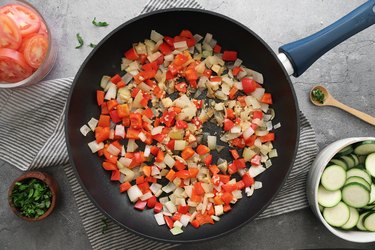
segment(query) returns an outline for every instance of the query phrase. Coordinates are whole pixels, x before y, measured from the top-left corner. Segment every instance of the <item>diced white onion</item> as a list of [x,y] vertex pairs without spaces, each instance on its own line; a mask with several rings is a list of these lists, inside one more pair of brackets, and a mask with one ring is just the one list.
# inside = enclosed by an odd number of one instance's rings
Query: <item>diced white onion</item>
[[169,212],[173,214],[173,213],[177,212],[177,208],[176,207],[173,203],[172,201],[169,201],[164,204],[167,208]]
[[180,221],[176,220],[173,225],[175,227],[182,228],[183,225]]
[[130,187],[127,191],[127,193],[131,202],[133,202],[133,203],[137,201],[143,194],[142,192],[137,185],[134,185]]
[[164,162],[168,167],[172,168],[174,166],[175,162],[175,161],[169,154],[165,154],[164,161]]
[[211,136],[211,135],[207,137],[207,141],[208,147],[212,150],[216,149],[217,141],[217,137],[215,136]]
[[100,87],[101,85],[101,88],[105,90],[107,86],[107,85],[109,82],[111,78],[112,77],[104,75],[101,80]]
[[250,127],[249,127],[243,132],[243,136],[245,140],[249,138],[254,134],[254,130]]
[[150,145],[146,145],[145,148],[143,155],[144,153],[144,157],[146,157],[147,158],[150,154],[151,146]]
[[248,171],[251,177],[253,177],[253,178],[257,176],[266,170],[264,167],[260,166],[255,166],[257,167],[252,166],[248,169],[250,170]]
[[173,54],[169,54],[165,56],[164,55],[164,60],[168,62],[173,61],[174,57],[174,55]]
[[161,134],[164,127],[165,126],[157,126],[159,127],[154,127],[151,131],[151,135],[154,135]]
[[150,191],[144,194],[140,197],[140,200],[144,201],[149,199],[153,196],[151,192]]
[[140,132],[138,136],[141,141],[144,142],[145,142],[147,138],[145,134],[142,132]]
[[158,41],[163,40],[164,36],[154,30],[152,30],[150,35],[150,39],[154,41],[155,42],[160,42]]
[[165,222],[163,212],[161,212],[154,215],[154,216],[158,225],[160,226],[161,225],[165,225]]
[[101,142],[98,144],[95,140],[89,143],[88,144],[89,147],[92,153],[95,153],[100,150],[104,148],[104,144],[105,143]]
[[135,141],[134,139],[129,139],[128,142],[127,146],[127,150],[125,151],[130,152],[135,152],[135,151],[138,147],[138,146]]
[[185,41],[179,41],[181,42],[176,42],[173,44],[175,49],[178,50],[183,50],[188,48],[187,42]]
[[213,35],[209,33],[206,33],[205,37],[203,41],[203,43],[207,43],[206,44],[210,43],[211,39],[212,41]]
[[215,205],[214,207],[215,215],[218,216],[222,215],[224,213],[223,209],[223,205]]
[[117,90],[117,86],[114,83],[110,82],[108,84],[109,87],[104,98],[106,100],[116,99]]
[[241,126],[237,125],[239,126],[235,126],[229,131],[232,133],[240,133],[241,131]]
[[132,161],[132,159],[124,157],[121,157],[119,160],[121,164],[125,166],[125,167],[129,167]]
[[258,189],[262,188],[262,182],[258,181],[255,181],[254,185],[254,189]]
[[148,56],[147,59],[151,62],[155,61],[156,60],[162,55],[161,53],[157,51],[157,52],[154,53]]
[[161,174],[160,173],[160,171],[158,167],[154,166],[152,166],[151,171],[151,175],[153,176]]
[[169,193],[173,192],[177,187],[176,186],[173,182],[169,182],[167,185],[162,188],[163,191],[168,194]]
[[276,124],[272,127],[275,129],[277,129],[281,127],[281,123],[280,122]]
[[259,101],[260,101],[263,96],[265,92],[265,89],[263,88],[257,88],[250,94],[254,97]]
[[211,215],[211,218],[215,221],[220,221],[220,217],[213,215]]
[[80,133],[81,131],[82,135],[86,136],[90,131],[91,133],[91,129],[86,125],[84,125],[80,128]]
[[267,161],[266,159],[265,166],[267,168],[268,168],[272,166],[272,162],[269,158]]
[[93,132],[97,126],[98,122],[98,120],[94,118],[91,118],[89,122],[88,121],[88,125]]
[[183,233],[183,230],[182,229],[178,227],[173,227],[175,228],[170,229],[170,231],[173,235],[177,235]]
[[247,196],[249,197],[253,195],[254,191],[254,186],[250,186],[252,187],[246,187],[245,190]]
[[161,189],[162,187],[162,185],[157,183],[152,183],[150,187],[150,189],[154,194],[158,193]]
[[116,147],[112,144],[110,144],[107,149],[108,153],[109,153],[116,156],[122,151]]
[[184,213],[181,217],[180,221],[185,228],[189,223],[190,221],[190,216],[185,214]]
[[186,141],[184,140],[175,140],[174,146],[174,150],[181,151],[185,149],[186,147]]
[[273,158],[278,156],[277,150],[276,149],[272,149],[269,154],[269,158]]
[[115,130],[115,136],[118,136],[124,138],[125,134],[125,130],[124,126],[120,124],[121,125],[116,125]]

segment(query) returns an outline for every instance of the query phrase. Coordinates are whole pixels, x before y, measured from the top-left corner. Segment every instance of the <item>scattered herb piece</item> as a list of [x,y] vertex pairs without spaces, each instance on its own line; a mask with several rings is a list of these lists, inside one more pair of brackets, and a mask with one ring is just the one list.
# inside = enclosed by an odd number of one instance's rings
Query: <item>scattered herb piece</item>
[[94,48],[96,47],[96,44],[91,43],[90,42],[89,47]]
[[105,27],[109,25],[107,22],[98,22],[96,21],[96,17],[95,17],[92,22],[93,25],[100,27]]
[[324,103],[325,96],[323,92],[319,89],[315,89],[312,91],[312,95],[313,99],[317,101],[322,104]]
[[102,234],[105,234],[108,228],[108,222],[106,218],[103,218],[101,219],[103,223],[102,230]]
[[12,192],[11,198],[16,209],[18,209],[22,215],[31,218],[37,218],[43,215],[49,208],[51,204],[52,197],[52,193],[47,184],[37,179],[30,178],[25,180],[22,182],[16,182]]
[[79,43],[80,44],[75,47],[77,49],[82,47],[84,43],[84,41],[82,37],[81,37],[79,33],[77,33],[76,36]]

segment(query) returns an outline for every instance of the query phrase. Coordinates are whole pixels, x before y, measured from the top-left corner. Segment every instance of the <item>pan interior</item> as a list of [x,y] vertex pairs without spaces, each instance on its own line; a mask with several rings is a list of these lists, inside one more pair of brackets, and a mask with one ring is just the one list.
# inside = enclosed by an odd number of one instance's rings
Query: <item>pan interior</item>
[[[105,38],[88,57],[81,67],[76,77],[72,88],[67,112],[66,127],[67,144],[70,158],[82,185],[90,198],[102,212],[126,228],[143,236],[169,242],[192,242],[208,239],[219,236],[241,226],[252,219],[267,206],[278,191],[286,178],[293,163],[298,141],[298,109],[294,93],[289,80],[273,52],[259,37],[242,25],[223,16],[210,12],[185,9],[161,11],[140,17],[122,25]],[[150,31],[154,29],[162,34],[172,36],[176,35],[183,29],[189,29],[195,34],[202,34],[211,33],[224,50],[236,50],[246,66],[264,74],[266,91],[272,93],[276,114],[274,124],[281,122],[281,128],[275,130],[276,138],[274,146],[278,151],[279,157],[273,159],[273,166],[256,179],[263,182],[263,188],[256,191],[251,198],[245,197],[236,204],[230,212],[221,217],[221,221],[213,225],[205,225],[197,230],[190,226],[184,229],[184,233],[174,237],[165,226],[159,227],[154,218],[152,210],[148,210],[141,213],[133,208],[128,199],[126,194],[120,194],[117,183],[110,181],[110,174],[102,169],[100,159],[88,149],[87,143],[95,139],[92,133],[85,137],[81,135],[79,128],[93,117],[99,117],[99,109],[96,103],[95,91],[99,88],[99,83],[102,75],[113,75],[120,72],[121,59],[125,51],[131,47],[132,43],[142,41],[150,36]],[[229,154],[225,157],[230,159]]]

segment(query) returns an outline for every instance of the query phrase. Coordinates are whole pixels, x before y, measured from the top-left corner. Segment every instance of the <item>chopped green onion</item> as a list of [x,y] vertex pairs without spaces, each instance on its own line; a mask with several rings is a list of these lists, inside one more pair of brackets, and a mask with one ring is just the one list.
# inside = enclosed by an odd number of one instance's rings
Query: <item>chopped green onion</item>
[[80,44],[75,47],[77,49],[82,47],[84,43],[84,41],[82,37],[81,37],[79,33],[78,34],[77,32],[76,37],[79,43]]
[[109,25],[107,22],[98,22],[96,21],[96,17],[95,17],[92,22],[92,24],[98,27],[105,27]]

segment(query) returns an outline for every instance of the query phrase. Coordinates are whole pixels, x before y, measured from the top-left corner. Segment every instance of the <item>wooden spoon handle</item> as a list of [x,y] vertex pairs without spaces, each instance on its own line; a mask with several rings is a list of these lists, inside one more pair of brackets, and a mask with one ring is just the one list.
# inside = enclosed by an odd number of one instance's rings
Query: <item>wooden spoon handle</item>
[[369,115],[363,112],[359,111],[344,104],[336,100],[329,102],[329,105],[337,107],[351,114],[368,123],[374,126],[375,126],[375,117]]

